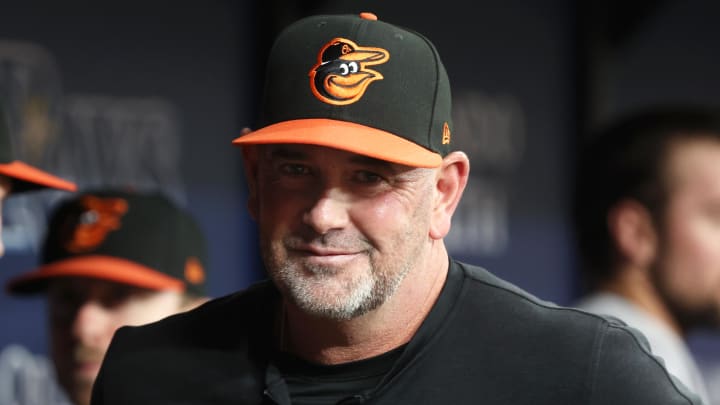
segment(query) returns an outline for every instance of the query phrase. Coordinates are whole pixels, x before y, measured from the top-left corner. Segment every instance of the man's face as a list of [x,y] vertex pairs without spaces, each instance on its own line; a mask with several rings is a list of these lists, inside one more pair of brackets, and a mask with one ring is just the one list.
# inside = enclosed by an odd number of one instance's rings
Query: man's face
[[3,223],[2,218],[2,211],[3,203],[5,199],[10,192],[11,188],[11,182],[7,177],[0,175],[0,257],[4,256],[4,245],[2,237],[2,227]]
[[48,304],[51,345],[51,353],[59,382],[73,402],[79,405],[89,405],[92,385],[95,379],[114,332],[123,325],[138,325],[158,320],[181,310],[182,300],[181,293],[170,291],[151,291],[112,282],[79,278],[65,278],[52,281],[48,290]]
[[428,234],[434,190],[434,171],[398,165],[334,149],[316,146],[283,144],[260,146],[249,151],[251,161],[255,161],[256,175],[250,178],[252,193],[249,207],[259,226],[261,251],[268,272],[284,295],[305,312],[330,319],[347,320],[364,314],[383,304],[394,292],[405,276],[426,254],[431,242]]
[[654,283],[682,327],[686,329],[697,326],[720,326],[720,142],[710,139],[678,143],[668,159],[667,172],[670,188],[668,204],[660,237],[659,254],[654,267]]

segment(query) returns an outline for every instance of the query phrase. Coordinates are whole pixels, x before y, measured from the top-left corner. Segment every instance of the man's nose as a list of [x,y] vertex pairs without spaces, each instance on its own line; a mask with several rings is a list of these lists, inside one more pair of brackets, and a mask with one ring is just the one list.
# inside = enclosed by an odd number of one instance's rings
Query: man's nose
[[332,230],[341,229],[347,225],[349,219],[348,210],[348,196],[339,188],[322,189],[312,200],[311,205],[303,214],[303,222],[313,228],[318,234],[323,235]]
[[71,326],[73,335],[79,340],[86,343],[95,343],[102,338],[104,332],[107,328],[108,322],[108,312],[106,308],[98,302],[94,300],[88,300],[81,304],[78,308]]

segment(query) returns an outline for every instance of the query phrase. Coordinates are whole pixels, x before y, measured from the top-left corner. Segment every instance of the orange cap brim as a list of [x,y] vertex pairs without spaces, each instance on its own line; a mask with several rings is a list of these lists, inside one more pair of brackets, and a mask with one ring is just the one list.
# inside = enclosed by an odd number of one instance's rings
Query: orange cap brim
[[16,160],[9,163],[0,164],[0,174],[14,179],[41,186],[46,187],[73,192],[77,190],[77,186],[72,182],[65,180],[34,167],[22,162]]
[[409,166],[431,168],[440,166],[442,162],[441,155],[392,133],[363,125],[350,122],[330,119],[300,119],[276,123],[241,136],[233,140],[234,144],[244,145],[255,144],[278,144],[282,143],[318,145],[347,151],[382,160]]
[[170,276],[136,262],[116,257],[99,255],[91,255],[89,256],[78,256],[46,264],[31,272],[21,275],[10,280],[7,285],[8,292],[16,294],[26,294],[35,293],[43,290],[48,280],[62,277],[84,277],[105,280],[155,290],[166,290],[183,291],[185,286],[183,281]]

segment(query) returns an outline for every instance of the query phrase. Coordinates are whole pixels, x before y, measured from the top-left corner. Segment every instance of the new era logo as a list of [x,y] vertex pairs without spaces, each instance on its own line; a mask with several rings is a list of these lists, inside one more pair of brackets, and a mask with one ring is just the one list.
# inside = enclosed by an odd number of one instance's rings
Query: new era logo
[[449,144],[451,140],[451,134],[449,126],[447,122],[445,122],[443,126],[442,137],[442,144]]

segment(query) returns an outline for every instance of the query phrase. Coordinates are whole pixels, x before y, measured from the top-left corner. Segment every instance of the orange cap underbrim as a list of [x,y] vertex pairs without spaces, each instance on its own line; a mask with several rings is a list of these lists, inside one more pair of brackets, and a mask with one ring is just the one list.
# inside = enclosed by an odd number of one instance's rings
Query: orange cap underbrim
[[10,280],[7,285],[7,289],[10,293],[21,294],[35,293],[44,289],[48,280],[63,277],[84,277],[105,280],[155,290],[166,290],[183,291],[185,286],[183,281],[170,276],[136,262],[116,257],[99,255],[81,256],[66,259],[46,264],[31,272],[21,275]]
[[41,186],[68,191],[76,191],[77,187],[74,183],[60,178],[22,162],[18,161],[11,161],[13,162],[0,164],[0,174],[8,177]]
[[386,161],[409,166],[431,168],[440,166],[442,162],[441,155],[392,133],[363,125],[345,121],[317,118],[319,119],[302,119],[286,121],[267,126],[236,138],[232,143],[241,145],[258,144],[278,144],[285,143],[318,145],[343,150]]

